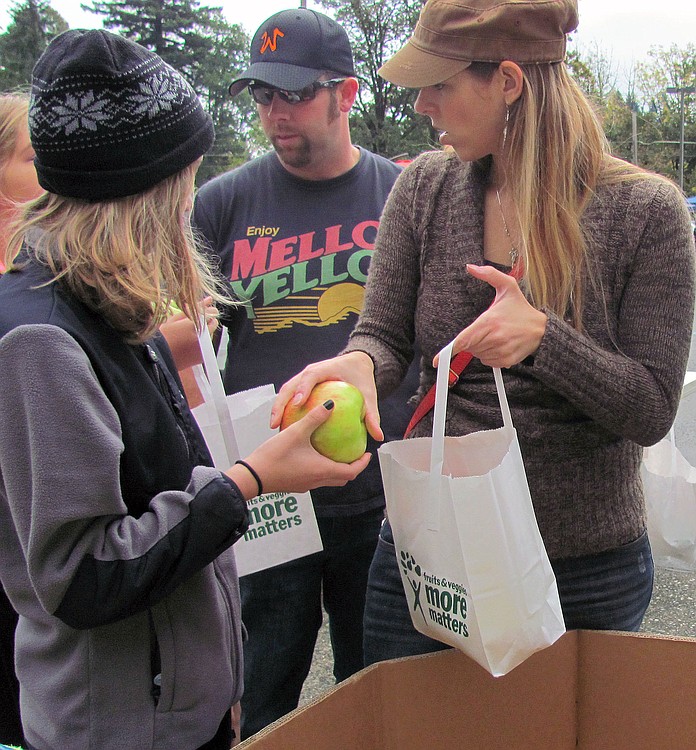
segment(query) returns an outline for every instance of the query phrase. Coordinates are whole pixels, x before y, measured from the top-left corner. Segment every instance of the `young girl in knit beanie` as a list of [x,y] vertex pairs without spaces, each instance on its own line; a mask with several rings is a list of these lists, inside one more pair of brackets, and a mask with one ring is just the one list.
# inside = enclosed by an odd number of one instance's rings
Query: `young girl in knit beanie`
[[198,163],[213,141],[212,123],[187,81],[151,51],[109,32],[71,30],[55,38],[34,67],[29,121],[38,179],[47,192],[28,205],[8,247],[7,271],[0,280],[0,543],[0,579],[17,614],[16,652],[25,747],[35,750],[94,747],[103,750],[228,750],[233,740],[230,715],[242,692],[242,626],[233,545],[248,527],[246,500],[264,492],[305,491],[318,485],[343,485],[367,466],[368,453],[351,465],[337,464],[314,452],[309,435],[331,414],[329,401],[224,472],[216,470],[184,398],[168,348],[157,331],[174,306],[197,322],[206,298],[221,299],[212,274],[197,249],[187,220]]

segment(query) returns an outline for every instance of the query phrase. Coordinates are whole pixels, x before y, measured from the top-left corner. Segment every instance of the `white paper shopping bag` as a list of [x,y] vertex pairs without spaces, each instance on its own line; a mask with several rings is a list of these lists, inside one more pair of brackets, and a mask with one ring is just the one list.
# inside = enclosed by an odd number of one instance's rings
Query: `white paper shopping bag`
[[380,446],[379,452],[389,520],[392,527],[401,574],[414,626],[422,633],[462,650],[495,676],[504,675],[535,652],[555,642],[565,631],[556,582],[536,521],[519,446],[508,407],[500,371],[494,370],[504,424],[502,428],[456,437],[444,437],[448,369],[452,347],[451,343],[440,355],[435,402],[433,437],[396,441]]
[[[225,471],[237,460],[246,456],[275,433],[269,426],[272,405],[275,398],[275,390],[272,384],[225,396],[219,369],[207,328],[204,327],[199,339],[206,369],[199,365],[193,369],[204,402],[191,411],[206,441],[216,468]],[[238,575],[242,576],[323,550],[322,544],[310,493],[269,493],[249,500],[250,526],[246,533],[234,546]]]
[[645,449],[641,469],[646,502],[648,534],[655,566],[662,568],[692,572],[696,570],[696,467],[692,466],[679,450],[676,444],[674,430],[669,435],[655,445]]

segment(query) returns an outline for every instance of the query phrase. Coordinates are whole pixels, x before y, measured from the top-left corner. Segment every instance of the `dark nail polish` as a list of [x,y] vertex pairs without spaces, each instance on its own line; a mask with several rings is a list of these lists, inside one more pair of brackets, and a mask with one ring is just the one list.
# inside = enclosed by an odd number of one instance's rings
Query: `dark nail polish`
[[328,411],[334,408],[334,401],[330,399],[323,403],[324,408],[325,407]]

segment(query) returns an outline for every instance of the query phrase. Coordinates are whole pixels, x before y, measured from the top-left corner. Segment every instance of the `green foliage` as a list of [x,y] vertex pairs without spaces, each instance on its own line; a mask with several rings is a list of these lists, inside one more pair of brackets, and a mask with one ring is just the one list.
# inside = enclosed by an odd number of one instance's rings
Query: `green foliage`
[[[645,120],[650,127],[650,137],[641,138],[645,166],[668,176],[678,183],[680,176],[680,150],[682,113],[681,111],[681,95],[668,93],[667,88],[681,89],[696,86],[696,45],[690,43],[683,48],[672,45],[668,47],[652,47],[648,54],[649,59],[637,66],[636,84]],[[696,94],[685,94],[683,118],[684,124],[684,190],[687,195],[696,194]]]
[[31,74],[35,63],[53,37],[67,29],[68,25],[60,15],[50,7],[46,0],[24,0],[13,5],[10,10],[10,19],[6,31],[0,35],[0,90],[28,89],[31,82]]
[[252,154],[249,145],[249,135],[253,128],[253,122],[258,117],[250,96],[246,93],[234,98],[230,97],[228,89],[233,78],[246,67],[249,43],[249,38],[241,26],[228,24],[219,9],[214,9],[207,32],[211,45],[210,52],[202,61],[193,85],[205,103],[215,124],[216,138],[214,146],[206,156],[198,174],[199,184],[248,160]]
[[213,10],[207,7],[200,7],[197,0],[178,0],[174,2],[166,0],[95,0],[92,4],[81,4],[83,9],[103,17],[103,27],[117,32],[154,51],[168,63],[194,83],[198,69],[211,50],[212,42],[206,33],[212,24]]
[[[609,58],[596,46],[585,56],[575,54],[571,59],[571,70],[583,89],[593,101],[602,120],[605,132],[615,155],[637,163],[643,167],[667,176],[679,184],[680,178],[681,112],[680,96],[668,93],[666,89],[696,86],[696,46],[689,44],[683,49],[673,45],[669,47],[653,47],[648,54],[648,59],[636,65],[625,94],[616,85],[616,72]],[[684,190],[687,195],[696,194],[696,94],[684,96]]]
[[569,50],[566,59],[566,65],[576,81],[587,94],[593,86],[592,79],[592,72],[587,62],[584,61],[577,50]]

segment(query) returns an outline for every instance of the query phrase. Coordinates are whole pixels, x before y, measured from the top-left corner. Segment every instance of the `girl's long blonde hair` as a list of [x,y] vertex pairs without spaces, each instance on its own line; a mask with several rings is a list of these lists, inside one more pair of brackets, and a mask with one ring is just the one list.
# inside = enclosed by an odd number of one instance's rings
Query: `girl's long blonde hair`
[[22,127],[27,127],[29,96],[21,92],[0,94],[0,274],[5,270],[6,264],[4,258],[8,239],[15,227],[18,217],[14,196],[7,195],[3,189],[7,165],[17,146],[18,137]]
[[591,105],[564,65],[560,64],[521,65],[524,75],[524,88],[521,96],[511,107],[504,148],[508,188],[517,209],[522,235],[526,291],[535,307],[548,309],[562,317],[568,317],[574,327],[581,329],[585,279],[588,273],[586,246],[580,219],[598,184],[648,177],[650,173],[612,157],[602,126]]
[[0,94],[0,177],[7,162],[12,155],[15,149],[20,126],[25,126],[27,121],[29,99],[26,94],[18,92]]
[[143,193],[113,200],[93,203],[47,193],[28,204],[18,228],[10,240],[6,258],[8,270],[19,252],[28,231],[34,229],[30,251],[49,268],[56,282],[65,284],[74,295],[105,318],[131,342],[141,342],[153,334],[176,306],[198,325],[202,299],[209,295],[217,302],[228,302],[211,268],[197,246],[185,211],[192,201],[196,162]]

